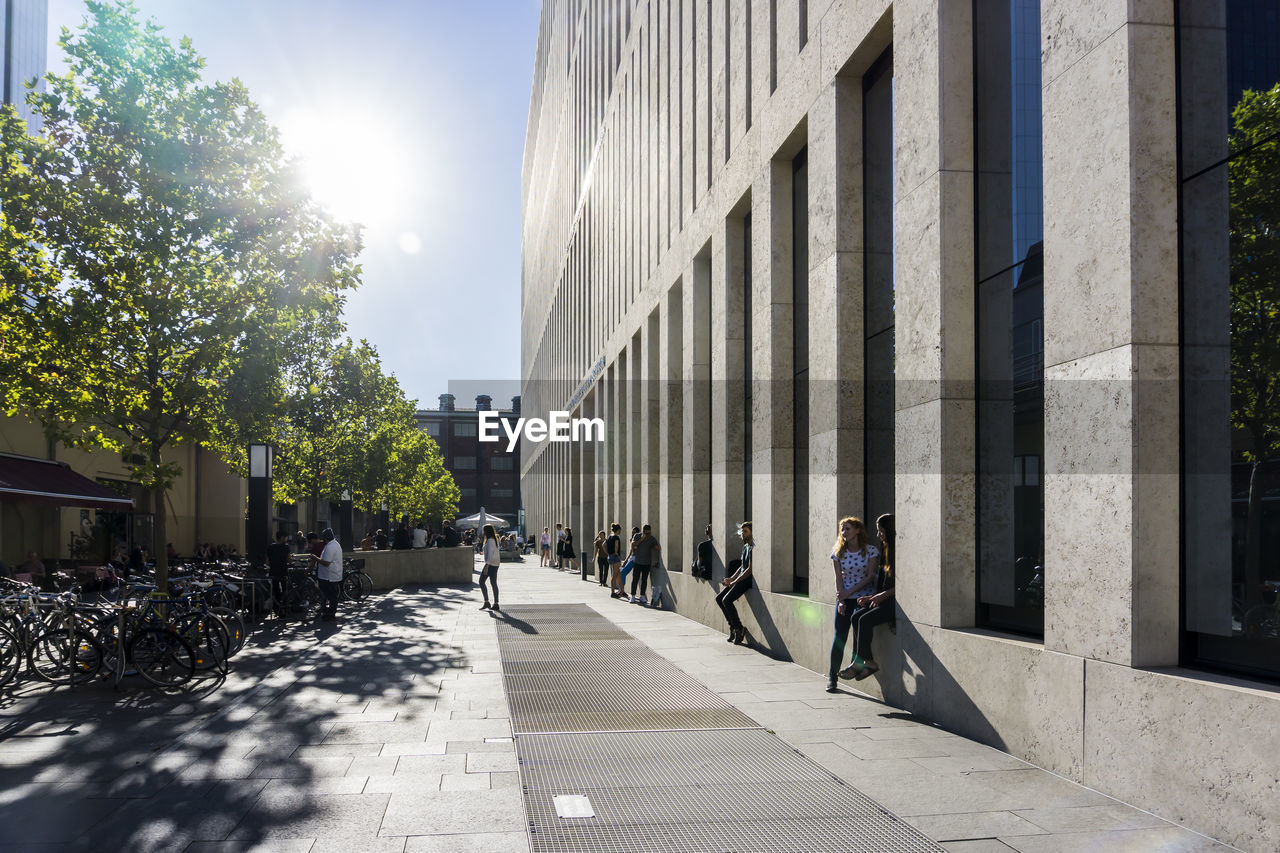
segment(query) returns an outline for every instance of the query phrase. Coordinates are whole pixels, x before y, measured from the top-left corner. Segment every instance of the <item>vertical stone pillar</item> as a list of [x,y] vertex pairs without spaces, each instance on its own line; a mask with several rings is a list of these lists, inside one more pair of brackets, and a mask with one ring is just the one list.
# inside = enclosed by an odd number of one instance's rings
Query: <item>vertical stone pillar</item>
[[916,625],[972,626],[975,614],[974,347],[973,125],[971,4],[904,0],[894,8],[895,44],[894,113],[895,151],[895,256],[897,288],[896,327],[897,378],[896,423],[898,565],[912,567],[899,578],[897,602]]
[[1179,660],[1179,395],[1175,42],[1171,3],[1112,9],[1108,15],[1084,17],[1065,0],[1045,0],[1042,9],[1043,54],[1045,246],[1045,384],[1046,648],[1129,666],[1171,665]]
[[752,429],[752,522],[758,546],[754,553],[753,575],[764,591],[788,592],[793,589],[794,570],[793,537],[795,482],[794,460],[793,235],[793,166],[790,160],[772,160],[754,182],[752,190],[752,319],[751,323]]
[[809,225],[809,348],[810,358],[809,525],[811,597],[827,601],[833,593],[825,548],[839,518],[852,513],[863,516],[864,420],[863,416],[864,338],[863,282],[864,252],[862,189],[862,78],[837,77],[824,89],[808,113]]
[[657,527],[660,521],[658,488],[660,467],[660,435],[662,426],[659,409],[659,352],[660,334],[658,309],[653,310],[641,328],[642,353],[640,390],[641,412],[640,422],[641,448],[639,473],[640,485],[640,517],[639,524],[650,523]]
[[632,337],[629,346],[627,384],[628,402],[626,482],[626,512],[628,525],[635,526],[642,524],[643,505],[641,501],[641,488],[644,466],[644,433],[642,426],[645,409],[644,384],[645,366],[641,332],[638,330]]

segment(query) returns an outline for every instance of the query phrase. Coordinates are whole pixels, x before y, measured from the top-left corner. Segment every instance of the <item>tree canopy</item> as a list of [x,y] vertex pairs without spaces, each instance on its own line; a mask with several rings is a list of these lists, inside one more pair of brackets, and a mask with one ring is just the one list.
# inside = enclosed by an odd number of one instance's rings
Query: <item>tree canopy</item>
[[[336,223],[308,197],[274,130],[239,81],[204,83],[202,61],[187,38],[174,45],[154,23],[140,23],[133,5],[89,2],[86,23],[76,33],[64,29],[59,44],[66,53],[68,71],[45,76],[47,90],[27,98],[44,127],[33,137],[11,106],[0,114],[0,298],[5,319],[0,331],[5,410],[35,413],[49,431],[68,444],[105,446],[134,458],[133,477],[153,494],[157,542],[165,542],[163,499],[179,470],[165,453],[177,443],[194,442],[235,454],[247,433],[283,409],[283,364],[298,331],[332,338],[339,329],[343,294],[359,284],[359,230]],[[164,548],[156,549],[162,583],[166,567]]]

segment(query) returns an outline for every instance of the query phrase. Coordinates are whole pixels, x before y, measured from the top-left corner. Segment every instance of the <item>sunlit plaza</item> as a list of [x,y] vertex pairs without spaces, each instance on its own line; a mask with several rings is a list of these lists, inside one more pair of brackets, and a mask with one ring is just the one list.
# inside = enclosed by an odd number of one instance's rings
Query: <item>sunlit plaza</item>
[[0,0],[0,850],[355,851],[1269,851],[1280,849],[1280,466],[1280,0],[580,0],[354,3],[343,0]]

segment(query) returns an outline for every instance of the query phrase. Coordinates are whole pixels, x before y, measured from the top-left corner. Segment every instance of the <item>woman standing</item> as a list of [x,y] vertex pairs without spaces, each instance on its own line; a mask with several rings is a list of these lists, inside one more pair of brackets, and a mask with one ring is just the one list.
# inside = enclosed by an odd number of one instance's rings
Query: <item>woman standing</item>
[[541,559],[540,566],[546,566],[549,564],[550,552],[550,538],[549,527],[544,527],[540,537],[540,541]]
[[877,532],[883,553],[883,560],[877,576],[876,593],[859,596],[856,601],[859,608],[852,621],[855,638],[855,652],[851,664],[839,673],[841,678],[861,680],[879,671],[879,665],[871,658],[871,642],[875,626],[891,621],[895,614],[893,603],[895,592],[894,553],[895,523],[893,514],[883,514],[876,521]]
[[594,541],[594,555],[596,563],[598,584],[604,587],[607,583],[606,579],[609,566],[608,559],[608,554],[605,546],[606,540],[606,534],[603,529],[598,531],[597,535]]
[[[483,552],[484,566],[480,575],[479,583],[484,599],[484,603],[480,609],[487,610],[499,611],[499,592],[496,578],[500,565],[501,557],[495,528],[491,523],[483,526]],[[493,600],[491,605],[489,598],[488,591],[485,585],[486,577],[493,587]]]
[[735,573],[722,581],[723,590],[717,595],[716,600],[730,626],[728,641],[735,644],[743,644],[745,640],[745,629],[737,613],[734,602],[752,587],[751,567],[754,544],[751,522],[743,521],[738,526],[738,533],[743,542],[740,565]]
[[622,559],[620,554],[621,544],[621,525],[615,521],[610,528],[611,534],[606,541],[606,552],[610,575],[611,598],[619,598],[624,597],[625,591],[620,571]]
[[[576,551],[574,547],[574,537],[571,528],[567,526],[564,529],[563,552],[563,560],[569,571],[576,571],[578,567],[578,561]],[[585,568],[582,577],[585,581]]]
[[851,625],[856,613],[855,603],[860,596],[869,595],[877,578],[880,553],[876,547],[867,544],[864,523],[856,517],[841,518],[831,558],[835,574],[836,592],[836,607],[833,642],[830,655],[827,692],[837,692],[837,677],[843,658]]

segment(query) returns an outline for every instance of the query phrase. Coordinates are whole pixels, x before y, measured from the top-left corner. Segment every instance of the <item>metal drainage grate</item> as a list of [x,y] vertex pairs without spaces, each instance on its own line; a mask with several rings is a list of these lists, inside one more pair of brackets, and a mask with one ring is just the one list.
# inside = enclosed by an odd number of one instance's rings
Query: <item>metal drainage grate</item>
[[[516,739],[533,851],[705,851],[715,853],[755,851],[813,853],[820,851],[939,851],[933,842],[766,731],[755,729],[733,731],[647,732],[630,734],[522,735]],[[553,797],[564,794],[586,795],[595,811],[595,818],[563,819],[556,814]]]
[[585,605],[537,606],[514,606],[497,622],[499,645],[513,728],[516,733],[663,730],[758,727],[757,723],[713,692]]
[[[648,853],[823,853],[827,851],[940,851],[933,842],[768,732],[709,689],[584,605],[534,605],[511,608],[498,623],[498,636],[533,851],[644,851]],[[560,795],[587,796],[596,816],[589,818],[559,817],[553,800]]]

